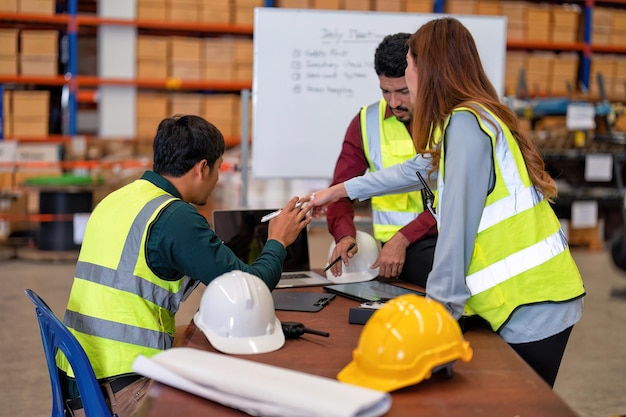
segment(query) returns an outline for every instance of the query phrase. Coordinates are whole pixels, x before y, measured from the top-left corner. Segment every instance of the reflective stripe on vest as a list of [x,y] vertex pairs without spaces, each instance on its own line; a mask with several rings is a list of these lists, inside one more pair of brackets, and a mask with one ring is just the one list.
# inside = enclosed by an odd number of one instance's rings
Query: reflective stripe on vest
[[[489,321],[494,330],[499,330],[517,307],[531,303],[568,301],[584,294],[582,279],[570,253],[558,220],[549,204],[532,184],[522,155],[516,140],[506,126],[482,106],[480,111],[472,108],[459,108],[454,111],[468,111],[475,116],[482,130],[490,139],[493,148],[495,183],[486,200],[466,278],[466,284],[472,295],[466,304],[466,314],[478,314]],[[441,204],[445,204],[444,150],[442,146],[439,179],[439,195]]]
[[[363,148],[371,173],[412,158],[416,153],[412,139],[405,125],[394,116],[385,118],[387,104],[384,99],[361,109],[360,116]],[[420,191],[415,192],[373,197],[371,200],[374,236],[383,242],[387,241],[401,228],[415,219],[424,209]]]
[[[97,379],[130,372],[133,359],[139,354],[149,356],[172,346],[175,327],[175,314],[184,299],[197,282],[186,277],[173,281],[164,281],[152,273],[146,262],[145,246],[148,229],[161,211],[171,202],[177,199],[144,179],[137,181],[113,193],[98,206],[106,206],[101,213],[96,208],[90,219],[96,221],[89,237],[91,244],[82,249],[76,269],[74,282],[64,322],[83,346],[91,362]],[[131,196],[137,195],[120,221],[122,235],[115,229],[110,208],[117,212],[121,203]],[[106,251],[97,240],[102,235],[106,235],[102,242],[123,242],[121,250]],[[67,372],[69,366],[64,358],[57,356],[58,367]],[[119,299],[124,306],[119,314],[115,309],[115,305]]]

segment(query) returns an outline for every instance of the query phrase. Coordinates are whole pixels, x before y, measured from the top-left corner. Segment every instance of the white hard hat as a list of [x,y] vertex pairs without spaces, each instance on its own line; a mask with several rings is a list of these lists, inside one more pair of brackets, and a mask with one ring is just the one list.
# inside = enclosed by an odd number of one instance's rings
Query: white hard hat
[[[379,268],[371,269],[370,266],[376,262],[380,252],[380,246],[377,240],[372,236],[366,232],[357,230],[356,235],[356,242],[358,246],[358,252],[351,258],[349,258],[349,264],[347,267],[342,261],[342,275],[335,277],[329,269],[326,273],[327,278],[334,283],[345,283],[366,281],[371,280],[377,277],[379,273]],[[328,254],[329,260],[336,245],[333,240],[330,246]]]
[[275,314],[273,299],[270,291],[266,284],[259,278],[253,275],[242,271],[236,270],[224,274],[214,279],[206,288],[201,299],[198,312],[194,316],[194,321],[197,326],[205,335],[214,348],[224,353],[237,354],[251,354],[269,352],[279,349],[284,345],[285,340],[281,324]]

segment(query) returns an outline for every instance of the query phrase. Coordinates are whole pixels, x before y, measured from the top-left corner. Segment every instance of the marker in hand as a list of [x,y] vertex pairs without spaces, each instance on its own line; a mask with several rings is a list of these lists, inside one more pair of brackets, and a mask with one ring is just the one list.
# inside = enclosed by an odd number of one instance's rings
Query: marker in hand
[[[260,221],[262,222],[266,222],[278,216],[282,211],[282,209],[280,209],[266,215],[262,217]],[[301,202],[297,202],[295,206],[295,208],[301,207],[302,203]],[[311,200],[313,199],[314,195],[311,195]],[[309,202],[305,202],[305,204],[307,203]]]
[[[282,211],[282,209],[280,209],[266,215],[262,217],[260,221],[262,222],[266,222],[278,216]],[[301,204],[299,201],[297,204],[296,202],[295,208],[297,208],[301,206]]]
[[[342,259],[341,256],[339,256],[333,260],[324,270],[324,272],[325,272]],[[347,252],[348,252],[354,248],[356,244],[356,242],[352,242],[346,251]]]

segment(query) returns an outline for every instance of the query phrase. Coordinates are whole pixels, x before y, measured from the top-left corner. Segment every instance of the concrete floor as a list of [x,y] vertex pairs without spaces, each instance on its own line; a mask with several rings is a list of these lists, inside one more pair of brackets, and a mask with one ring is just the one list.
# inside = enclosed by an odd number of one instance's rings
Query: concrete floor
[[[583,417],[605,417],[626,414],[626,333],[623,321],[626,317],[626,298],[619,298],[612,295],[615,290],[626,293],[626,274],[615,269],[606,251],[591,252],[583,248],[573,248],[572,251],[583,276],[588,294],[585,299],[585,311],[581,321],[573,330],[554,389],[559,396]],[[33,306],[22,290],[32,288],[48,303],[58,316],[63,316],[73,276],[74,260],[42,260],[8,259],[11,254],[0,247],[0,264],[3,289],[0,299],[0,335],[2,342],[0,346],[0,417],[18,416],[41,417],[49,416],[51,408],[50,384]],[[318,222],[310,229],[312,266],[319,268],[325,265],[330,238],[323,223]],[[203,289],[201,286],[183,305],[177,316],[177,324],[187,324],[196,310]],[[263,206],[277,206],[273,201]]]

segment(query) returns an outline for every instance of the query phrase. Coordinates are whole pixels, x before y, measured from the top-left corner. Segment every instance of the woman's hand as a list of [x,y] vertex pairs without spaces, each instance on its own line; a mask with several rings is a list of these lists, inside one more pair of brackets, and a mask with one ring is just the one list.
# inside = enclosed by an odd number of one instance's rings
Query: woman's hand
[[308,205],[312,210],[313,217],[317,218],[326,213],[328,204],[347,196],[347,194],[343,183],[339,183],[326,189],[312,193],[302,200],[310,200]]

